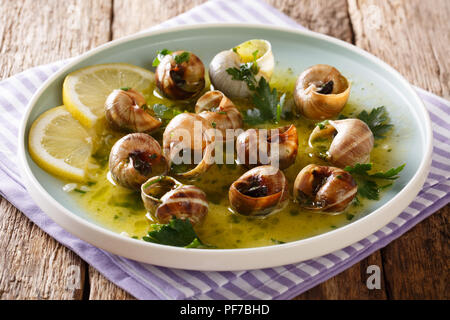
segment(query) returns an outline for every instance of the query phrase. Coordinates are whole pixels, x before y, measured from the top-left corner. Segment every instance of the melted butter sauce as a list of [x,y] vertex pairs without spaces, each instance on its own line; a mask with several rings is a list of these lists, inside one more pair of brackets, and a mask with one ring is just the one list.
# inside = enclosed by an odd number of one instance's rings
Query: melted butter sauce
[[[209,203],[209,211],[203,223],[195,228],[202,242],[221,248],[240,248],[264,246],[302,239],[321,234],[343,226],[357,219],[365,214],[365,209],[370,202],[359,197],[360,203],[351,205],[342,213],[333,215],[304,210],[290,200],[286,208],[264,218],[249,218],[232,212],[229,207],[228,194],[229,186],[247,170],[237,165],[217,164],[212,166],[203,176],[196,180],[182,182],[196,185],[206,192]],[[111,147],[123,134],[114,133],[104,127],[97,139],[98,150],[94,156],[95,169],[91,170],[91,183],[86,193],[72,192],[80,204],[93,220],[105,227],[119,233],[124,232],[139,239],[151,229],[150,225],[156,222],[147,217],[139,193],[114,185],[108,178],[108,167],[107,160]],[[299,171],[309,163],[326,164],[308,145],[308,138],[317,121],[294,117],[290,120],[281,120],[279,124],[262,125],[258,127],[272,128],[293,124],[297,127],[299,142],[298,154],[295,163],[284,172],[289,182],[291,200],[293,183]],[[397,137],[394,129],[387,138],[377,142],[371,154],[371,161],[375,170],[386,170],[398,164],[391,151]],[[292,91],[297,77],[289,70],[277,71],[271,82],[271,87],[277,88],[278,92],[286,93],[285,109],[289,110],[293,106]],[[153,94],[153,87],[146,96],[149,106],[158,103],[184,110],[193,111],[193,105],[176,103]],[[341,114],[354,118],[363,108],[353,98],[353,90],[350,99]],[[249,109],[249,104],[242,101],[234,101],[241,110]],[[153,136],[161,143],[163,128]]]

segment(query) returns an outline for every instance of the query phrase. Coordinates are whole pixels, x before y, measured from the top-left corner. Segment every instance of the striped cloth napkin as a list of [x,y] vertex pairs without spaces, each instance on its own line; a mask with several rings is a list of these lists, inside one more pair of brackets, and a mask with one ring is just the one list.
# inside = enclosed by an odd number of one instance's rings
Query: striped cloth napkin
[[[295,264],[258,270],[233,272],[201,272],[166,268],[137,262],[113,255],[88,244],[72,236],[47,217],[30,198],[21,182],[16,159],[18,124],[32,95],[45,80],[68,61],[63,61],[31,69],[0,82],[0,124],[3,128],[0,132],[0,193],[47,233],[76,253],[110,280],[139,299],[289,299],[332,277],[381,248],[448,203],[450,199],[450,103],[421,89],[416,90],[426,104],[433,123],[434,145],[432,168],[423,189],[409,207],[394,220],[372,235],[350,246],[322,257]],[[297,23],[260,0],[245,1],[231,0],[212,0],[160,25],[156,28],[187,24],[213,22],[245,22],[271,24],[301,28]]]

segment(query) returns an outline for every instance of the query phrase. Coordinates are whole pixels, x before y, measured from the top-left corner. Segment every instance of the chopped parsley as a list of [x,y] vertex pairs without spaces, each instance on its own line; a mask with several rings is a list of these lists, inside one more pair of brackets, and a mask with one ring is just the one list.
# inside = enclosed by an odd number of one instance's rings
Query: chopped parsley
[[392,183],[380,186],[376,181],[376,179],[389,180],[394,180],[399,178],[398,174],[402,171],[406,164],[404,164],[396,168],[392,168],[385,172],[378,172],[373,174],[369,174],[369,172],[372,168],[372,164],[369,163],[365,164],[356,164],[353,166],[346,166],[344,169],[352,174],[356,181],[358,186],[358,194],[365,198],[372,200],[379,200],[379,195],[382,189],[384,189],[392,185]]
[[168,224],[153,224],[152,226],[154,230],[150,231],[147,236],[142,237],[144,241],[160,244],[180,247],[195,248],[206,248],[211,246],[205,245],[201,242],[193,228],[191,223],[187,218],[186,220],[173,217]]
[[130,87],[124,87],[120,88],[120,90],[127,91],[131,89]]
[[189,61],[190,57],[190,53],[186,51],[185,51],[180,54],[179,54],[174,57],[176,64],[183,64],[181,63],[185,62]]
[[164,57],[165,56],[172,53],[173,52],[167,49],[163,49],[157,53],[157,55],[153,61],[152,65],[153,67],[157,67],[160,63],[160,62]]
[[321,130],[325,129],[328,124],[329,124],[329,120],[324,120],[324,121],[317,123],[316,122],[316,126],[318,126],[320,130]]
[[256,84],[257,82],[255,76],[258,73],[259,69],[256,63],[250,62],[248,63],[242,64],[239,69],[237,68],[229,68],[225,71],[232,76],[232,80],[234,80],[245,81],[249,89],[253,91],[256,90]]
[[384,134],[388,132],[393,126],[389,121],[389,117],[385,107],[381,106],[382,107],[372,109],[370,113],[364,110],[360,113],[357,117],[368,125],[371,130],[373,134],[375,139],[381,139],[386,138]]
[[152,108],[156,116],[161,119],[166,121],[170,120],[177,115],[183,112],[173,107],[167,107],[166,105],[162,104],[154,104]]
[[257,124],[269,121],[277,123],[280,121],[285,100],[285,95],[284,93],[279,100],[276,88],[271,89],[266,79],[262,77],[257,81],[255,76],[259,72],[259,68],[256,62],[258,54],[258,49],[252,53],[254,61],[242,64],[239,68],[229,68],[225,71],[232,76],[232,80],[244,81],[249,89],[253,92],[252,99],[255,108],[247,110],[247,113],[244,117],[244,121],[250,124]]

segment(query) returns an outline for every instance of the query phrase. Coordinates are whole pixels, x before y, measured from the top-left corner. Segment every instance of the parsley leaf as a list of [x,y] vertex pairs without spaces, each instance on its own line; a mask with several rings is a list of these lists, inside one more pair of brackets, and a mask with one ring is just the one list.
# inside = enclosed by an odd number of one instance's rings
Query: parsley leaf
[[179,54],[174,57],[176,64],[183,64],[181,63],[185,62],[189,61],[190,57],[190,53],[186,51],[185,51],[180,54]]
[[361,196],[371,200],[379,200],[379,195],[381,190],[386,188],[392,185],[392,183],[383,186],[379,186],[373,179],[377,179],[394,180],[400,177],[397,175],[402,171],[406,164],[404,164],[396,168],[392,168],[385,172],[379,172],[372,174],[367,173],[372,169],[372,164],[369,163],[365,164],[359,164],[359,163],[352,166],[346,166],[344,169],[352,174],[356,181],[358,186],[358,192]]
[[165,56],[172,53],[173,52],[167,49],[163,49],[157,53],[157,55],[153,61],[152,65],[153,67],[157,67],[160,63],[160,62],[164,57]]
[[236,80],[245,81],[249,89],[253,91],[256,90],[256,86],[257,82],[255,76],[257,74],[258,70],[256,64],[249,62],[251,63],[246,63],[241,65],[239,69],[237,68],[229,68],[225,71],[232,76],[232,80]]
[[385,138],[384,134],[388,132],[393,126],[389,121],[389,117],[387,112],[384,106],[380,106],[382,107],[372,109],[370,113],[365,110],[358,114],[358,119],[362,120],[368,125],[371,130],[373,134],[375,139],[380,139]]
[[186,220],[180,219],[174,217],[168,224],[156,224],[151,226],[155,229],[149,232],[147,236],[143,237],[143,240],[149,242],[166,245],[181,247],[197,248],[203,246],[192,226],[191,222],[187,218]]
[[170,120],[177,115],[181,113],[178,109],[171,107],[170,108],[166,106],[163,104],[154,104],[152,108],[154,110],[153,111],[157,117],[163,120]]
[[318,126],[320,130],[326,129],[324,128],[329,124],[329,120],[324,120],[324,121],[317,123],[316,122],[316,126]]
[[264,77],[261,78],[253,96],[253,102],[255,106],[259,109],[261,116],[264,120],[268,120],[276,118],[278,101],[278,96],[276,88],[271,89],[268,83]]

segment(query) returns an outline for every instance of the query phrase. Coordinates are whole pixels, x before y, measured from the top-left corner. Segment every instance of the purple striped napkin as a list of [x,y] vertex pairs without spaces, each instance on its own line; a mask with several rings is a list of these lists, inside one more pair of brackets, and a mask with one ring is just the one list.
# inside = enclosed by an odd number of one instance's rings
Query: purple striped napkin
[[[319,258],[309,260],[301,263],[259,270],[232,272],[201,272],[166,268],[141,263],[116,256],[92,246],[76,238],[61,228],[46,216],[31,199],[21,182],[16,157],[18,124],[29,100],[38,87],[54,72],[66,62],[58,62],[53,64],[37,67],[0,82],[0,125],[4,128],[0,132],[0,193],[47,233],[72,250],[116,284],[138,298],[143,299],[289,299],[334,276],[387,244],[448,203],[450,199],[450,103],[421,89],[416,90],[425,103],[433,121],[434,149],[431,171],[423,189],[407,209],[387,225],[372,235],[350,246]],[[245,22],[271,24],[302,28],[298,24],[262,1],[257,0],[249,1],[227,0],[210,1],[160,25],[155,28],[186,24],[213,22]]]

